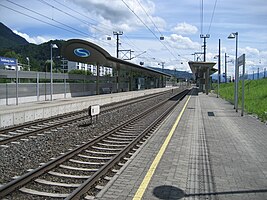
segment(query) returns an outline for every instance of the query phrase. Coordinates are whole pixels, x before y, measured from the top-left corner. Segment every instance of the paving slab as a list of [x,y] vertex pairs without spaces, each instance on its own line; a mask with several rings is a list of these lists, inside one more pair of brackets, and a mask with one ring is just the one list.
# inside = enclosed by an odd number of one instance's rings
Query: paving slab
[[[190,99],[170,141],[141,199],[180,199],[189,200],[193,199],[228,200],[263,200],[267,199],[267,126],[255,118],[245,114],[242,118],[233,108],[233,105],[220,98],[212,94],[207,95],[196,92],[191,95]],[[154,159],[182,109],[182,104],[186,101],[186,97],[169,116],[151,137],[141,148],[129,162],[109,184],[96,198],[101,200],[114,199],[133,199]]]

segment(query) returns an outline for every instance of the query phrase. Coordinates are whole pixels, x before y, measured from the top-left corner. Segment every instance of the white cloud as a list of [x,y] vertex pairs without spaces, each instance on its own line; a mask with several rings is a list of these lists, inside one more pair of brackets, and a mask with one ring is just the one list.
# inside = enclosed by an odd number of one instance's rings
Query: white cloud
[[48,41],[52,39],[50,39],[40,36],[34,37],[30,37],[28,34],[19,32],[20,31],[14,30],[13,31],[14,33],[24,38],[30,43],[36,44],[40,44]]
[[182,35],[172,34],[171,33],[170,37],[166,37],[167,40],[170,41],[171,46],[175,48],[182,49],[199,49],[200,45],[199,43],[195,42],[193,42],[190,38],[181,36]]
[[249,71],[254,70],[259,67],[261,71],[265,67],[267,67],[267,51],[261,51],[256,48],[253,48],[248,46],[244,48],[239,48],[239,54],[245,54],[246,58],[246,67]]
[[109,1],[109,2],[105,0],[70,0],[70,1],[84,9],[86,12],[99,18],[99,17],[103,19],[108,20],[113,23],[120,23],[131,17],[131,13],[127,10],[121,1]]
[[[154,27],[153,22],[156,24],[159,30],[163,30],[166,26],[166,23],[164,19],[154,15],[155,11],[155,5],[153,1],[149,0],[139,0],[140,6],[136,1],[128,0],[124,0],[125,4],[121,1],[96,0],[68,0],[71,2],[85,10],[88,15],[98,21],[97,28],[101,30],[105,29],[117,30],[121,30],[125,32],[135,31],[145,27],[144,26],[145,23],[149,27]],[[139,18],[144,22],[144,24],[139,20]],[[93,30],[94,34],[98,30]]]
[[245,54],[249,56],[259,56],[260,52],[258,49],[250,47],[246,47],[244,48],[239,48],[240,54]]
[[198,32],[198,31],[197,27],[190,24],[183,22],[185,23],[181,23],[177,24],[173,29],[172,27],[172,31],[178,34],[184,35],[187,34],[194,34]]

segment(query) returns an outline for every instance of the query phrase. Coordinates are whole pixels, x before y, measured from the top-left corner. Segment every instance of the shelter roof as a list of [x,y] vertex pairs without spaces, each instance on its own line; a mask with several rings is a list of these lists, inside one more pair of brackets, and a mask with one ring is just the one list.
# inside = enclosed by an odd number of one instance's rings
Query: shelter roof
[[197,73],[198,77],[203,76],[203,74],[208,70],[206,69],[210,69],[210,75],[216,72],[218,70],[214,68],[213,68],[216,64],[216,62],[201,62],[189,61],[188,63],[190,67],[193,74],[196,75]]
[[121,67],[137,69],[146,71],[146,72],[160,75],[169,76],[169,77],[172,75],[155,70],[144,67],[141,66],[130,62],[113,57],[105,50],[99,46],[93,43],[84,40],[76,39],[72,39],[65,42],[61,50],[61,55],[68,60],[73,61],[90,64],[97,65],[115,67]]

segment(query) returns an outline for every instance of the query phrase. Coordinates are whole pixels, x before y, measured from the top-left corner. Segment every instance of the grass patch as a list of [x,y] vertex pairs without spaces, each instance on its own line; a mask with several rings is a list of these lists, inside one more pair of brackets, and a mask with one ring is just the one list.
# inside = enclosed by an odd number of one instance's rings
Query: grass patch
[[[246,80],[245,83],[245,99],[244,103],[245,107],[245,111],[250,114],[255,114],[263,121],[267,121],[267,79],[262,79],[258,80]],[[232,103],[233,105],[234,101],[234,83],[221,83],[220,85],[219,96]],[[238,85],[239,85],[238,94],[238,107],[241,108],[242,100],[242,82],[240,81]],[[217,84],[214,84],[213,87],[215,89],[215,93],[217,93]]]

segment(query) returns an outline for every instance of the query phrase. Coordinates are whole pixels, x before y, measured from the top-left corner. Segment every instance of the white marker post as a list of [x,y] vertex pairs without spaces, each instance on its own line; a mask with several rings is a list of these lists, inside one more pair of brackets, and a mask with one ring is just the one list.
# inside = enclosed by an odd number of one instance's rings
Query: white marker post
[[92,120],[94,115],[95,117],[96,115],[96,119],[98,119],[98,116],[100,112],[100,105],[92,105],[88,107],[88,113],[91,118],[91,122],[94,122]]

